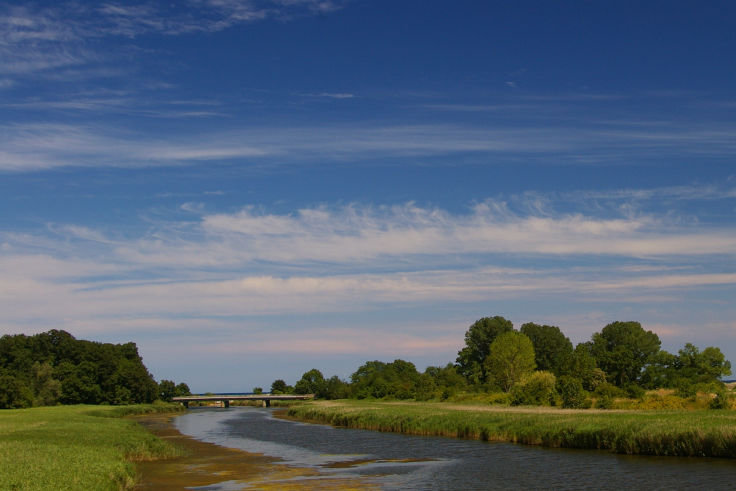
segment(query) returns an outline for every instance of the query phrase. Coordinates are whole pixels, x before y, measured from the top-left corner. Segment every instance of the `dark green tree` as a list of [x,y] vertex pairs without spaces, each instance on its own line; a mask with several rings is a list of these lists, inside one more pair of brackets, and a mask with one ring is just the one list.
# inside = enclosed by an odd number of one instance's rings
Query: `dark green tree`
[[315,397],[321,398],[324,396],[325,386],[325,380],[323,375],[318,369],[311,369],[303,374],[301,379],[295,384],[294,391],[297,394],[315,394]]
[[426,400],[435,399],[444,400],[467,388],[467,380],[463,376],[459,374],[455,365],[449,362],[445,367],[429,366],[421,375],[417,385],[417,391],[416,398],[419,400]]
[[520,327],[520,332],[526,335],[531,340],[534,347],[535,355],[535,360],[538,370],[550,371],[556,375],[561,374],[569,363],[573,352],[573,346],[571,342],[561,331],[559,327],[547,325],[540,325],[533,323],[526,323]]
[[513,324],[504,318],[499,316],[481,318],[471,325],[465,333],[465,347],[460,350],[456,360],[458,372],[464,376],[472,384],[484,384],[487,378],[483,365],[490,351],[490,344],[500,335],[513,330]]
[[175,395],[178,397],[179,396],[186,396],[191,395],[191,392],[189,386],[185,383],[181,383],[177,384],[175,391]]
[[345,381],[335,375],[325,381],[325,387],[323,395],[325,399],[344,399],[349,398],[351,394],[350,385]]
[[654,356],[660,351],[660,341],[657,335],[650,331],[645,331],[638,322],[614,322],[604,327],[601,332],[593,335],[591,351],[596,360],[598,365],[606,374],[610,382],[619,387],[623,387],[630,383],[639,384],[643,369],[654,360]]
[[579,378],[563,375],[557,379],[556,388],[562,400],[562,408],[581,408],[586,406],[588,401],[586,392],[583,388],[582,382]]
[[596,360],[592,354],[592,342],[587,342],[583,343],[579,343],[575,348],[569,363],[563,370],[563,375],[568,375],[580,379],[584,389],[588,391],[592,391],[600,384],[606,382],[606,374],[598,366]]
[[416,387],[420,376],[414,364],[403,360],[398,359],[390,363],[378,361],[370,361],[359,367],[357,371],[351,375],[351,390],[354,396],[360,399],[365,398],[385,398],[408,399],[414,398],[416,394]]
[[731,375],[731,365],[718,347],[707,347],[701,352],[697,347],[688,342],[683,349],[679,350],[677,359],[675,363],[675,377],[689,380],[693,383],[706,383],[718,382],[724,376]]
[[5,409],[30,407],[33,402],[33,394],[26,384],[10,373],[0,369],[0,408]]
[[287,392],[287,387],[288,387],[285,381],[281,379],[277,379],[272,383],[270,391],[273,394],[286,394]]
[[164,379],[159,382],[158,387],[158,398],[163,401],[170,402],[174,399],[172,398],[177,396],[176,385],[174,381]]

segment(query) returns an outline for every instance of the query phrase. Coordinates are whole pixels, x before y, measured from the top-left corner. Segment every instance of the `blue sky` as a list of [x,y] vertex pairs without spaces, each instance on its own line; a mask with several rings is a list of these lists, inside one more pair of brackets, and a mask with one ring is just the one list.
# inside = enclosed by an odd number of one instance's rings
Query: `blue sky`
[[718,346],[736,362],[736,70],[733,2],[483,2],[291,0],[190,0],[179,2],[3,2],[0,11],[0,334],[36,333],[57,327],[80,338],[109,342],[135,341],[154,376],[188,382],[195,391],[241,391],[283,378],[291,383],[312,367],[345,377],[366,360],[404,358],[422,368],[454,361],[468,326],[479,317],[502,314],[518,326],[529,321],[558,325],[575,342],[585,341],[612,320],[636,320],[659,335],[666,350],[675,351],[687,343]]

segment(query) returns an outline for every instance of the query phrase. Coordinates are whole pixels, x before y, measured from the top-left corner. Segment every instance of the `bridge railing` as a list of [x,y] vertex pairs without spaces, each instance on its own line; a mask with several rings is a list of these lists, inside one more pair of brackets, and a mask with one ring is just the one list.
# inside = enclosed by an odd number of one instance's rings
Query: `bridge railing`
[[239,401],[258,400],[263,401],[266,407],[270,407],[270,401],[275,400],[306,400],[314,398],[314,394],[293,395],[289,394],[252,394],[232,395],[234,394],[220,395],[213,394],[211,395],[202,395],[180,396],[172,398],[174,402],[180,402],[187,408],[190,402],[222,402],[225,407],[229,407],[231,401]]

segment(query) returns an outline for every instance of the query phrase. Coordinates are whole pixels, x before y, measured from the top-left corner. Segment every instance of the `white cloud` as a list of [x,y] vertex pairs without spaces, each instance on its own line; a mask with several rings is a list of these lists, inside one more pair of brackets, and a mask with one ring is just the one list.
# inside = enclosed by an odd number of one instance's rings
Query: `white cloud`
[[[111,2],[99,4],[93,3],[65,2],[42,8],[30,4],[22,6],[0,6],[0,74],[29,77],[41,75],[51,70],[69,67],[91,67],[111,61],[110,54],[91,47],[91,40],[114,37],[133,39],[151,33],[175,36],[195,32],[218,32],[235,26],[273,18],[287,20],[302,16],[328,13],[342,8],[343,1],[291,0],[269,0],[256,4],[237,0],[192,0],[188,6],[191,10],[185,13],[178,6],[145,1],[137,4]],[[16,80],[9,78],[11,84]]]
[[[325,165],[337,162],[357,162],[379,158],[412,162],[439,157],[454,156],[458,159],[484,157],[491,166],[495,158],[518,160],[522,166],[525,160],[533,163],[551,158],[594,164],[614,159],[618,161],[633,151],[643,158],[649,155],[680,157],[690,153],[710,152],[713,156],[736,155],[736,145],[730,140],[698,140],[698,134],[690,135],[684,144],[675,132],[667,140],[667,146],[657,141],[649,148],[638,139],[628,140],[598,130],[578,131],[573,128],[519,128],[487,129],[458,125],[391,125],[275,127],[247,127],[224,131],[202,131],[193,136],[188,133],[155,137],[132,130],[124,131],[92,125],[49,124],[6,124],[0,128],[0,170],[28,171],[65,166],[124,166],[135,167],[195,163],[201,161],[237,161],[245,166],[299,165],[321,163]],[[617,156],[610,153],[611,147],[616,147]],[[161,110],[151,109],[153,115]]]

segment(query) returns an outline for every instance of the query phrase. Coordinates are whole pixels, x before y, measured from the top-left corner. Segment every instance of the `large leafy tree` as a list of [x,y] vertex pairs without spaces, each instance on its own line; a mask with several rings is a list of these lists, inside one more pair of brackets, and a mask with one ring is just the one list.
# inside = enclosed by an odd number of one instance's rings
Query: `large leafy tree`
[[294,391],[297,394],[315,394],[316,397],[322,397],[325,390],[325,380],[322,372],[317,369],[311,369],[303,374],[301,379],[295,384]]
[[465,334],[465,347],[458,352],[457,361],[457,371],[473,384],[485,384],[487,377],[482,365],[490,352],[490,346],[499,335],[513,331],[513,323],[500,316],[481,318],[471,325]]
[[[129,403],[152,402],[159,394],[159,386],[145,367],[134,342],[120,345],[77,340],[70,334],[61,330],[52,330],[47,332],[31,336],[19,335],[8,335],[0,337],[0,374],[5,376],[0,387],[0,407],[17,407],[31,404],[38,405],[97,403]],[[170,397],[171,387],[166,383],[166,397]]]
[[532,373],[535,367],[535,356],[532,341],[525,335],[514,330],[500,335],[491,343],[489,354],[484,363],[490,381],[496,384],[504,391],[508,391],[524,377]]
[[391,397],[399,399],[409,399],[415,397],[420,376],[414,364],[400,359],[388,363],[377,361],[368,361],[351,375],[351,390],[353,395],[358,398],[378,398]]
[[653,361],[655,356],[660,350],[661,341],[655,333],[643,329],[639,322],[614,322],[604,327],[600,333],[595,333],[592,338],[591,352],[600,368],[605,372],[609,381],[617,386],[622,387],[632,383],[639,383],[642,375],[642,370]]
[[675,365],[677,377],[690,380],[694,383],[706,383],[719,381],[721,377],[731,375],[731,365],[718,347],[707,347],[701,352],[697,347],[688,342],[683,349],[679,350]]
[[561,331],[559,327],[547,325],[541,325],[533,323],[526,323],[521,326],[520,332],[525,335],[531,340],[534,347],[536,365],[538,370],[550,371],[559,376],[567,365],[569,365],[573,352],[573,347],[571,342]]

